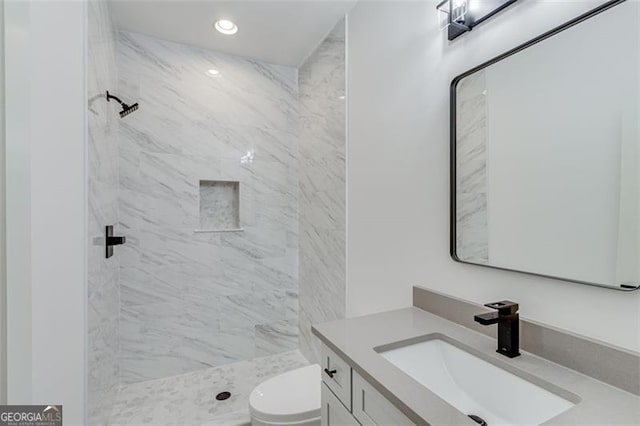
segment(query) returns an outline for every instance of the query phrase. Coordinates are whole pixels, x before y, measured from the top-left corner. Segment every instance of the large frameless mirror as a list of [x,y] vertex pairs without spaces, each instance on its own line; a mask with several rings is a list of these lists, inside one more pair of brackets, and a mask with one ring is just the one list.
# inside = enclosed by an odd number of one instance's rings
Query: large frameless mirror
[[640,8],[637,2],[620,0],[607,3],[578,18],[455,78],[452,84],[451,125],[452,180],[451,209],[451,256],[459,262],[522,272],[622,290],[634,290],[640,285],[640,151],[639,143],[640,55]]

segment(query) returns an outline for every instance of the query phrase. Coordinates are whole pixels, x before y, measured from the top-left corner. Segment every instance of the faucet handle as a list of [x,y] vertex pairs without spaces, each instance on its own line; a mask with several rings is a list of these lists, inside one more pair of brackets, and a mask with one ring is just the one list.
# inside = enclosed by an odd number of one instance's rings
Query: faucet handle
[[517,313],[519,308],[518,304],[514,302],[506,300],[490,303],[485,304],[484,306],[494,309],[498,310],[499,315],[512,315]]

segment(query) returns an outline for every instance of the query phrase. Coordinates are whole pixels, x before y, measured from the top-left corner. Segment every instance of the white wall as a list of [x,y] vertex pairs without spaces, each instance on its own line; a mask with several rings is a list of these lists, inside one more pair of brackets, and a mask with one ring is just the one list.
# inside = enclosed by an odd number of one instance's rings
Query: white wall
[[5,17],[8,24],[6,43],[6,76],[8,81],[6,97],[7,119],[7,220],[8,301],[8,339],[9,403],[63,404],[65,425],[84,424],[86,308],[85,269],[85,131],[86,92],[85,87],[85,5],[83,1],[28,2],[6,1]]
[[420,285],[479,303],[508,299],[519,302],[523,316],[635,350],[640,349],[640,292],[626,293],[456,263],[449,256],[449,86],[453,77],[596,6],[596,2],[529,1],[517,3],[504,12],[450,44],[438,29],[435,4],[431,2],[360,2],[349,15],[348,48],[347,241],[347,316],[353,316],[411,305],[411,286]]
[[28,71],[30,64],[29,51],[30,41],[30,2],[5,2],[5,78],[12,83],[6,86],[5,100],[6,122],[6,228],[7,300],[12,300],[7,305],[7,399],[10,404],[29,403],[31,399],[31,287],[30,264],[31,256],[30,225],[30,136],[29,132],[30,110],[29,86],[30,80]]
[[7,353],[6,342],[6,274],[5,251],[5,238],[6,234],[5,223],[5,118],[4,97],[5,90],[4,69],[4,3],[0,3],[0,404],[6,404],[6,357]]

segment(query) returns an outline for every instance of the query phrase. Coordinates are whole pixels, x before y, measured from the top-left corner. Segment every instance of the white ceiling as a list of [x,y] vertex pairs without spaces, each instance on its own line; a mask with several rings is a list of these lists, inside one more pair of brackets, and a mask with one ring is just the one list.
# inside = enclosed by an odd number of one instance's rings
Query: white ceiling
[[[226,0],[110,0],[111,11],[116,26],[121,29],[150,35],[164,39],[283,65],[299,66],[329,32],[340,18],[355,4],[356,0]],[[239,27],[238,33],[232,36],[224,36],[213,29],[213,22],[222,18],[234,21]]]

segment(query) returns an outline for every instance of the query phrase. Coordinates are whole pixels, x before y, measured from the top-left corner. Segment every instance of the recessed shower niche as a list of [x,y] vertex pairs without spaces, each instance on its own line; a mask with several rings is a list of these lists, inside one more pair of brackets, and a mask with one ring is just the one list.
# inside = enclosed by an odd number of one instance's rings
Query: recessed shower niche
[[239,216],[239,207],[240,209],[239,197],[240,185],[238,181],[206,180],[199,180],[199,212],[200,218],[198,231],[237,231],[241,230]]

